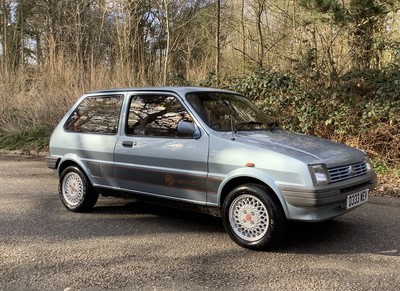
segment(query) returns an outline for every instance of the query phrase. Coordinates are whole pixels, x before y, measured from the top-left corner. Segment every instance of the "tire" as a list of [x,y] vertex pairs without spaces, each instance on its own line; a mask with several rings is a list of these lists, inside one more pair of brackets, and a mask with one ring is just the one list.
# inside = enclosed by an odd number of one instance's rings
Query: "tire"
[[92,209],[98,200],[99,194],[95,191],[85,175],[80,168],[74,166],[70,166],[62,171],[59,181],[59,196],[64,206],[69,210],[73,212],[87,212]]
[[269,248],[276,243],[285,231],[286,223],[286,218],[282,208],[276,198],[269,194],[268,188],[264,186],[256,184],[245,184],[234,189],[229,193],[224,202],[222,208],[222,216],[224,228],[234,242],[243,247],[256,250],[264,250]]

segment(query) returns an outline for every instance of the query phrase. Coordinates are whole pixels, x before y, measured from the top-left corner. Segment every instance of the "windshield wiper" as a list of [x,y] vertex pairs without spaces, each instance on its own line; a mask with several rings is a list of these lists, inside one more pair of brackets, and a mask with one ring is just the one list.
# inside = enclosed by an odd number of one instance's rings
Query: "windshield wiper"
[[272,122],[271,122],[267,124],[270,131],[273,131],[278,125],[278,123],[274,121]]
[[249,121],[247,122],[239,123],[236,128],[234,132],[236,133],[237,132],[247,125],[262,125],[265,123],[254,121]]
[[[248,121],[250,122],[245,122],[238,124],[235,130],[234,129],[234,133],[236,133],[246,126],[247,125],[262,125],[265,123],[254,121]],[[266,124],[268,128],[266,129],[272,131],[273,131],[278,127],[278,123],[273,121]]]

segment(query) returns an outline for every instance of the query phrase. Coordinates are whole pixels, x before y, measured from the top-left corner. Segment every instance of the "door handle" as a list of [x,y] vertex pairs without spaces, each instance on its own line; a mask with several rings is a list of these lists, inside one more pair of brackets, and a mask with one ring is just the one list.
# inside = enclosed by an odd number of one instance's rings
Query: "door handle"
[[122,144],[123,147],[132,147],[133,146],[133,142],[131,141],[123,141]]

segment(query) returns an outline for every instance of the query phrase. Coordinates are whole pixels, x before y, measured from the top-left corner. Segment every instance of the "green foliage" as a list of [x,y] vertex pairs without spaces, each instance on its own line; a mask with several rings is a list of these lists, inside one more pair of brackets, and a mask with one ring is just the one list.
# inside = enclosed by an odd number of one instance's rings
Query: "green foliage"
[[42,127],[38,127],[28,128],[25,130],[18,132],[0,132],[0,148],[8,150],[12,150],[21,149],[28,152],[31,150],[35,150],[38,152],[42,150],[48,146],[50,136],[53,129],[47,126]]
[[372,164],[375,171],[379,174],[384,175],[390,179],[392,178],[396,179],[400,179],[400,168],[398,165],[393,167],[392,165],[388,164],[386,160],[377,158],[379,159],[372,160]]
[[232,79],[227,89],[239,92],[256,102],[264,111],[267,114],[277,121],[284,128],[290,130],[301,131],[307,133],[313,133],[313,126],[318,115],[318,111],[317,107],[319,96],[313,92],[303,89],[300,81],[295,79],[295,77],[288,74],[281,74],[263,69],[258,68],[247,76]]
[[[348,143],[352,145],[366,150],[375,162],[375,168],[382,172],[386,169],[398,169],[400,164],[400,91],[398,90],[400,82],[400,67],[393,66],[384,69],[354,70],[338,77],[334,84],[326,84],[322,81],[316,82],[314,75],[296,75],[258,68],[246,75],[221,80],[225,88],[242,93],[254,102],[267,114],[279,123],[282,128],[289,130],[315,135]],[[52,130],[49,126],[34,126],[25,130],[14,132],[0,132],[0,148],[11,149],[32,149],[39,150],[46,147]],[[201,81],[200,86],[217,87],[215,73],[209,72],[206,79]],[[170,85],[189,85],[184,76],[177,74],[170,81]],[[15,107],[11,112],[16,119],[22,119]]]
[[176,73],[178,74],[175,74],[169,78],[168,83],[171,86],[190,86],[190,83],[186,80],[185,76],[181,73]]
[[376,159],[371,161],[372,163],[372,165],[375,171],[380,174],[385,174],[389,173],[390,169],[390,168],[385,160]]
[[[359,109],[362,113],[360,117],[368,124],[380,122],[396,123],[400,122],[399,107],[400,109],[400,93],[398,89],[400,82],[400,68],[396,67],[392,67],[384,70],[373,69],[361,71],[352,71],[346,74],[341,78],[341,82],[337,89],[340,93],[343,101],[347,101],[348,105]],[[349,103],[350,100],[354,101]]]
[[237,91],[245,95],[249,98],[253,100],[258,100],[263,99],[275,90],[283,92],[289,91],[295,88],[295,83],[293,79],[288,75],[282,74],[275,72],[268,71],[263,68],[256,68],[253,72],[248,75],[234,78],[230,79],[227,88],[232,90]]
[[263,111],[277,121],[285,129],[316,135],[345,142],[353,140],[352,145],[360,147],[366,150],[373,156],[382,158],[389,164],[399,164],[400,160],[399,142],[400,132],[400,93],[398,89],[400,81],[400,68],[394,67],[383,70],[360,70],[351,71],[340,77],[336,83],[327,85],[322,82],[315,82],[314,77],[303,75],[297,76],[279,73],[258,68],[247,75],[229,79],[226,88],[241,93],[258,104]]
[[310,10],[315,10],[319,12],[320,13],[328,13],[334,11],[338,9],[339,5],[337,0],[300,0],[299,2],[301,6],[302,6]]
[[337,26],[338,29],[345,29],[348,33],[350,49],[351,63],[353,68],[368,69],[374,61],[382,56],[383,48],[385,44],[384,40],[379,40],[385,27],[387,20],[387,15],[398,10],[399,0],[382,1],[378,0],[351,0],[346,2],[337,0],[299,0],[299,4],[311,14],[304,24],[306,26],[311,23],[329,23],[333,26]]
[[203,87],[218,87],[218,84],[216,76],[215,71],[211,71],[207,72],[207,75],[205,79],[200,81],[198,84],[198,86]]

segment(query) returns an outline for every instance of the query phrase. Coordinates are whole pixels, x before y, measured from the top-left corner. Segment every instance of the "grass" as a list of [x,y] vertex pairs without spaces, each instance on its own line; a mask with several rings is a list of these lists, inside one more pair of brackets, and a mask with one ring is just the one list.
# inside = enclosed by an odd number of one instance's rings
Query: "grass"
[[388,163],[386,160],[380,159],[374,159],[376,160],[372,160],[372,163],[373,167],[377,174],[386,175],[390,175],[396,178],[399,178],[400,180],[400,165],[392,164]]
[[17,132],[0,132],[0,148],[7,150],[21,150],[24,152],[29,153],[33,150],[37,152],[43,151],[48,148],[49,141],[52,129],[48,127],[33,127]]

